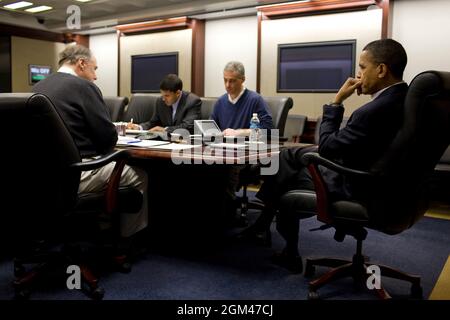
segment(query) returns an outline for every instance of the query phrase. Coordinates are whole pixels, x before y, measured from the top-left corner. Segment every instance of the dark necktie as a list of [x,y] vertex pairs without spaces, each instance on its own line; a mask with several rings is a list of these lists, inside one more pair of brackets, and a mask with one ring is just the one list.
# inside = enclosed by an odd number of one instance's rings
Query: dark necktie
[[175,118],[173,112],[173,106],[170,106],[170,113],[172,124],[174,123]]

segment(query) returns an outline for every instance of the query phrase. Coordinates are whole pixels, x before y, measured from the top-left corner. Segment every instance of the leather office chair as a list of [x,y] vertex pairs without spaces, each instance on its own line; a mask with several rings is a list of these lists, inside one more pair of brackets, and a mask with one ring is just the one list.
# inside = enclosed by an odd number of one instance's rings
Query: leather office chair
[[433,199],[448,202],[450,198],[450,145],[446,150],[436,166],[434,172],[432,184],[432,193]]
[[[319,297],[317,291],[322,286],[337,279],[352,276],[356,284],[365,285],[368,275],[366,271],[369,264],[362,253],[362,243],[367,234],[366,228],[374,229],[390,235],[395,235],[411,227],[427,210],[427,184],[436,164],[450,143],[450,72],[427,71],[416,76],[411,82],[405,102],[403,125],[385,154],[375,164],[368,173],[341,166],[321,157],[316,153],[307,153],[301,158],[310,171],[315,185],[316,196],[310,191],[296,190],[288,192],[281,199],[282,207],[291,209],[291,213],[300,216],[310,216],[317,197],[317,219],[335,229],[334,239],[341,242],[347,234],[353,236],[357,242],[357,248],[352,261],[331,258],[307,259],[306,264],[305,276],[312,276],[316,266],[325,266],[333,268],[318,279],[309,282],[309,298],[314,299]],[[318,165],[326,167],[360,183],[366,189],[364,193],[369,196],[365,202],[355,200],[331,201],[326,186],[318,169]],[[422,298],[422,290],[419,276],[408,274],[383,265],[378,265],[383,276],[407,281],[412,284],[411,297]],[[380,298],[390,298],[388,293],[382,287],[374,290]]]
[[156,107],[156,102],[160,97],[159,95],[140,93],[142,94],[132,94],[127,108],[123,118],[124,121],[129,122],[133,119],[133,122],[137,124],[149,121],[152,117],[155,111]]
[[[120,238],[119,212],[125,209],[130,212],[137,212],[142,205],[142,196],[139,191],[131,188],[119,189],[120,176],[128,156],[126,150],[116,151],[95,160],[82,162],[77,148],[67,128],[49,98],[41,94],[19,93],[0,94],[0,115],[4,122],[4,133],[13,139],[5,139],[0,160],[0,165],[4,173],[4,178],[0,204],[9,212],[2,219],[9,231],[5,238],[15,247],[14,264],[16,297],[27,298],[31,288],[39,277],[59,263],[67,265],[75,264],[80,267],[83,284],[92,298],[102,299],[104,291],[98,285],[98,281],[87,266],[87,261],[74,250],[73,242],[92,240],[99,234],[98,215],[102,213],[111,217],[113,250],[112,255],[116,255]],[[89,194],[78,194],[81,171],[91,170],[102,167],[112,161],[117,161],[107,188],[103,193]],[[124,256],[116,257],[123,263]],[[36,266],[28,269],[29,263]]]
[[[260,169],[259,165],[251,165],[245,167],[240,173],[240,184],[242,187],[242,197],[240,200],[240,207],[241,225],[245,226],[247,223],[247,213],[249,208],[262,210],[264,206],[261,202],[257,201],[253,202],[248,202],[247,189],[248,185],[252,183],[260,183]],[[263,97],[267,103],[272,116],[273,128],[278,130],[278,137],[273,137],[272,135],[271,139],[275,139],[279,138],[281,141],[284,137],[284,132],[289,110],[293,107],[293,101],[291,97],[275,96],[273,97]]]
[[124,112],[125,108],[129,101],[128,97],[108,96],[104,96],[103,99],[105,103],[108,107],[109,108],[112,122],[117,122],[122,121],[124,114]]
[[300,142],[308,119],[307,116],[303,115],[288,115],[286,122],[284,136],[286,137],[287,141],[296,142]]
[[201,97],[202,104],[201,107],[201,119],[207,120],[211,118],[210,117],[213,111],[215,103],[217,102],[218,98],[210,97]]

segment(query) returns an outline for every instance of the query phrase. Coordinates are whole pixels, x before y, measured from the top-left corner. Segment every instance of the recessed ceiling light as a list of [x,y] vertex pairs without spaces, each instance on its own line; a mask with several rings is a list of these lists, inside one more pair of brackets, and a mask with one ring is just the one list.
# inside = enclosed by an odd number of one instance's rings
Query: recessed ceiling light
[[49,10],[53,9],[53,7],[47,6],[37,6],[39,7],[28,8],[30,9],[25,9],[26,13],[27,12],[35,13]]
[[20,2],[13,3],[3,6],[4,8],[11,9],[17,9],[30,6],[34,4],[33,3],[24,1],[20,1]]
[[75,1],[82,2],[89,2],[93,0],[77,0]]

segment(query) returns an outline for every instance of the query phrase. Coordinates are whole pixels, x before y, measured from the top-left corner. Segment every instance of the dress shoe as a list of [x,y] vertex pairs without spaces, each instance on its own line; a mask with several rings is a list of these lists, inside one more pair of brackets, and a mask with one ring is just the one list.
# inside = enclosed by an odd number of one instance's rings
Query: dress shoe
[[290,255],[285,252],[286,251],[281,251],[283,252],[273,254],[272,259],[271,259],[274,264],[278,265],[287,269],[293,273],[298,274],[302,273],[303,271],[303,265],[301,256],[297,255]]
[[251,226],[240,233],[236,235],[236,239],[243,240],[247,240],[261,246],[270,247],[272,243],[271,238],[271,234],[270,230],[258,230],[254,227]]

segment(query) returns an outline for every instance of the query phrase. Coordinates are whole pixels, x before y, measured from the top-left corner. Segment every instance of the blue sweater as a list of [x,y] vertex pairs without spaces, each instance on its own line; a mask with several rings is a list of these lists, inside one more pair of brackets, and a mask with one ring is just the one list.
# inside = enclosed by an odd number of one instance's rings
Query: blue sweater
[[228,94],[222,95],[215,104],[211,119],[215,120],[219,127],[222,131],[228,128],[235,129],[248,129],[249,127],[251,118],[253,113],[257,113],[260,121],[260,127],[263,129],[272,129],[273,127],[272,117],[268,106],[264,99],[260,95],[253,91],[246,89],[236,104],[231,104],[228,99]]

